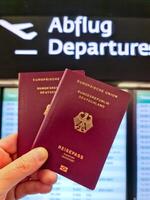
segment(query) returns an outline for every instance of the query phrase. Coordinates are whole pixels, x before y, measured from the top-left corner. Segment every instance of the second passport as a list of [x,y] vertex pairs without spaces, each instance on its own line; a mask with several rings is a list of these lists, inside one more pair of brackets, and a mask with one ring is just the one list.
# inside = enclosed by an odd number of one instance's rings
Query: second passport
[[[50,71],[48,72],[38,72],[20,73],[19,76],[19,95],[18,116],[18,149],[18,156],[20,156],[25,153],[29,151],[31,148],[34,140],[36,136],[42,122],[45,116],[45,112],[47,107],[50,103],[56,90],[60,80],[63,74],[63,71]],[[84,74],[84,71],[76,71],[79,73]]]

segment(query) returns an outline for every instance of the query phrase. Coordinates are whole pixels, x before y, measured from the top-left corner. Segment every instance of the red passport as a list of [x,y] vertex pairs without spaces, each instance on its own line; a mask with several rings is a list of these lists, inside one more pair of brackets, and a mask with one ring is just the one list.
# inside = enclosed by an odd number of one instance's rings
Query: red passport
[[[20,73],[19,76],[19,104],[18,115],[19,113],[18,122],[18,156],[20,156],[25,153],[29,151],[31,148],[34,140],[36,136],[42,122],[45,116],[46,107],[47,108],[48,108],[51,101],[55,92],[59,82],[63,74],[63,71],[57,71],[53,72],[51,71],[49,72],[38,72]],[[76,72],[83,74],[84,74],[84,71],[77,70]]]
[[80,184],[90,189],[94,189],[98,180],[104,164],[124,114],[127,108],[130,96],[128,93],[117,88],[109,85],[81,75],[68,70],[67,69],[64,73],[57,90],[51,102],[51,107],[42,123],[37,136],[34,142],[33,147],[43,146],[49,151],[49,158],[43,168],[48,168]]

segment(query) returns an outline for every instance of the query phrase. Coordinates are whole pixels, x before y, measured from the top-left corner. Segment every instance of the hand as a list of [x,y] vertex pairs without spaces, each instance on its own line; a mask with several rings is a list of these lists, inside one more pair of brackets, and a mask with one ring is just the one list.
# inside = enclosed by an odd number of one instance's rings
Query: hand
[[17,154],[17,134],[13,134],[1,140],[0,141],[0,200],[15,200],[21,198],[26,195],[30,194],[41,193],[47,193],[52,190],[52,185],[56,182],[57,178],[56,174],[55,173],[51,171],[46,169],[40,170],[38,170],[44,163],[47,160],[48,156],[47,150],[41,147],[37,148],[36,148],[25,154],[19,158],[15,159]]

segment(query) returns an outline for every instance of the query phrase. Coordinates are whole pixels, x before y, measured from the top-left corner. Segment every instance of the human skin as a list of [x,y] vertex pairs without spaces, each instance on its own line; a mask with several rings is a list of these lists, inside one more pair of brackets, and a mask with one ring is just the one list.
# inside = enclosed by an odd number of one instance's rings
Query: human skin
[[13,134],[1,140],[0,141],[0,200],[16,200],[21,198],[29,194],[43,193],[47,193],[51,191],[53,185],[56,181],[57,180],[57,176],[53,171],[46,169],[40,169],[40,168],[48,158],[48,153],[46,149],[42,147],[39,147],[32,150],[22,156],[18,158],[17,157],[17,134]]

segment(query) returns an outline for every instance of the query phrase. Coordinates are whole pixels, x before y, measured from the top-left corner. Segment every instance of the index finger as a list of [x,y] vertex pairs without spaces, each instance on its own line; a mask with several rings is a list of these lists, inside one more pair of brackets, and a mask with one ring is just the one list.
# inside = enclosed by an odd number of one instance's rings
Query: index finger
[[17,134],[12,134],[0,140],[0,148],[1,148],[5,151],[10,154],[15,154],[17,151]]

